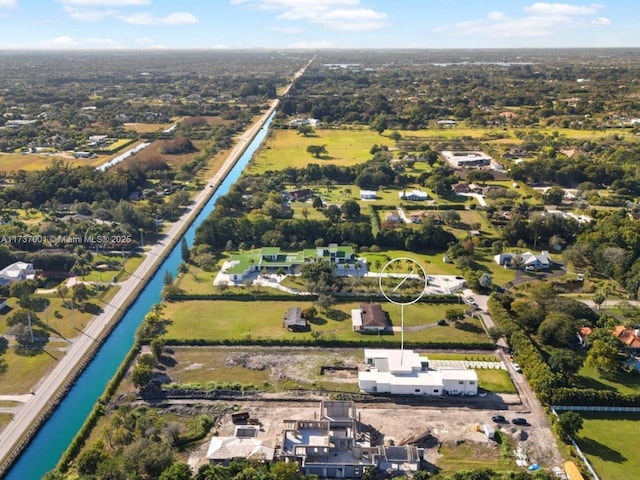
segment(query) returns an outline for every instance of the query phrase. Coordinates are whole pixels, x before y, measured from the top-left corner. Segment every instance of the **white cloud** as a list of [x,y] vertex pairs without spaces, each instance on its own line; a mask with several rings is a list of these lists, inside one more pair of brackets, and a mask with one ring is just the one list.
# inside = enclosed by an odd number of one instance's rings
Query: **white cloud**
[[199,21],[195,15],[185,12],[175,12],[163,17],[157,17],[147,13],[143,13],[124,16],[118,18],[127,23],[141,25],[159,25],[163,26],[172,25],[182,25],[198,23]]
[[18,3],[17,4],[17,0],[0,0],[0,8],[10,9],[13,8],[17,7]]
[[604,6],[599,4],[594,4],[586,6],[557,3],[552,3],[538,2],[524,8],[525,12],[535,15],[569,16],[576,15],[591,15],[596,13],[600,10],[604,8]]
[[590,22],[595,25],[611,25],[611,20],[605,17],[599,17],[595,19]]
[[91,9],[77,8],[68,6],[64,6],[63,9],[68,16],[74,20],[85,22],[91,22],[98,21],[115,16],[117,14],[117,10],[101,10]]
[[106,48],[110,49],[115,48],[122,48],[122,45],[112,39],[106,38],[75,38],[68,36],[61,36],[36,43],[36,48],[47,49],[73,49],[96,48]]
[[230,0],[232,5],[244,5],[253,10],[258,9],[278,12],[277,18],[281,20],[296,21],[302,21],[320,25],[328,29],[348,31],[364,31],[382,28],[387,24],[387,13],[361,7],[360,0]]
[[604,7],[598,4],[584,5],[573,5],[561,3],[550,3],[538,2],[524,8],[525,15],[518,17],[510,17],[501,12],[491,12],[481,19],[465,21],[449,26],[443,26],[436,30],[441,33],[447,33],[452,36],[484,35],[491,38],[511,38],[546,37],[567,29],[585,27],[590,25],[603,26],[611,25],[611,21],[605,17],[591,18]]

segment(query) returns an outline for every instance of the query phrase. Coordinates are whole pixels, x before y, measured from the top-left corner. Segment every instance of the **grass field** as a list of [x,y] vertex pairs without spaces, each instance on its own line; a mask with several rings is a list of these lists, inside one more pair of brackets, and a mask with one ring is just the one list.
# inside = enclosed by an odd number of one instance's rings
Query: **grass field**
[[[458,139],[462,137],[470,137],[474,139],[485,140],[489,143],[494,144],[518,144],[522,142],[515,135],[516,132],[532,133],[540,133],[548,135],[558,132],[559,136],[576,139],[590,138],[594,141],[616,135],[624,137],[627,139],[633,139],[634,137],[630,129],[620,128],[616,129],[614,128],[603,130],[576,130],[568,128],[547,127],[521,128],[511,128],[507,129],[499,128],[475,128],[467,127],[462,124],[452,128],[432,129],[416,131],[399,131],[404,138],[412,138],[436,141]],[[383,135],[387,135],[390,132],[384,132]],[[496,138],[502,136],[506,138]]]
[[[386,136],[382,136],[370,130],[348,130],[344,129],[328,130],[318,129],[315,136],[304,137],[298,134],[296,130],[275,130],[271,132],[263,147],[258,151],[245,171],[246,174],[261,174],[268,170],[281,170],[288,167],[302,168],[311,163],[330,164],[343,166],[363,163],[371,158],[370,149],[375,144],[392,147],[396,144]],[[306,152],[306,148],[311,145],[325,145],[328,152],[327,158],[317,158]]]
[[640,458],[638,454],[638,445],[640,445],[640,414],[583,413],[584,427],[579,433],[576,441],[587,457],[602,480],[637,480],[640,467]]
[[[17,355],[11,346],[3,356],[9,366],[6,372],[0,376],[0,394],[6,395],[11,394],[28,394],[30,390],[38,379],[42,378],[45,374],[56,362],[63,354],[56,351],[52,346],[45,351],[38,353],[32,356],[27,356]],[[57,345],[58,349],[62,345]]]
[[1,429],[10,422],[13,416],[13,415],[5,413],[0,413],[0,429]]
[[472,442],[465,442],[458,445],[448,444],[441,445],[438,452],[443,456],[438,460],[438,465],[443,473],[450,473],[457,472],[461,470],[472,469],[489,468],[495,470],[513,470],[514,466],[512,462],[502,456],[499,445],[493,444],[487,444]]
[[[172,321],[164,338],[224,340],[225,339],[244,340],[265,338],[274,339],[309,340],[313,338],[310,332],[292,333],[283,328],[283,315],[289,307],[307,308],[313,305],[310,301],[263,301],[259,303],[236,301],[194,301],[170,303],[165,307],[164,316]],[[416,327],[430,324],[444,317],[445,312],[452,305],[442,304],[418,304],[404,308],[405,342],[430,342],[434,343],[457,342],[489,342],[479,320],[468,318],[454,326],[431,326],[413,331],[406,327]],[[382,340],[400,343],[400,333],[385,335],[363,335],[352,331],[350,310],[359,307],[359,303],[341,303],[334,306],[327,312],[320,312],[317,318],[311,321],[311,332],[320,332],[321,338],[334,339],[338,341],[358,341],[368,345],[374,345]],[[389,315],[394,326],[400,326],[401,321],[400,305],[383,304],[383,308]]]
[[485,390],[496,393],[516,394],[517,391],[507,371],[500,369],[493,370],[487,369],[475,369],[478,376],[479,387]]
[[593,388],[603,390],[609,390],[616,391],[622,394],[636,394],[640,393],[640,384],[638,376],[626,373],[620,373],[610,378],[604,377],[597,373],[594,369],[583,366],[577,376],[576,381],[581,388]]
[[[76,306],[72,312],[69,297],[65,298],[65,302],[59,297],[52,294],[46,295],[35,295],[35,300],[40,299],[40,301],[36,301],[32,307],[38,318],[38,323],[44,327],[49,326],[49,333],[51,337],[72,338],[80,334],[77,329],[83,329],[94,315],[100,312],[104,301],[97,298],[90,298],[82,308]],[[17,309],[21,309],[15,297],[8,298],[7,307],[0,312],[0,334],[5,333],[8,328],[6,322],[8,316]]]
[[[131,254],[133,255],[124,258],[124,266],[122,263],[122,257],[118,255],[114,255],[106,253],[95,254],[92,262],[96,265],[110,265],[113,267],[93,270],[83,277],[84,281],[99,282],[110,282],[115,276],[119,282],[127,280],[131,273],[137,269],[144,259],[144,257],[138,253]],[[116,269],[115,265],[119,266]]]

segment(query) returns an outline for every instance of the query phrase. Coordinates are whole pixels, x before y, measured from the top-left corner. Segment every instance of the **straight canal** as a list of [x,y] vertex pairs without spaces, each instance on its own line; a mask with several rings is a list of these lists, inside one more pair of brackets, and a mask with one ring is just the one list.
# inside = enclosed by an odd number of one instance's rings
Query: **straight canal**
[[[32,480],[39,479],[47,472],[54,468],[64,452],[87,418],[93,407],[104,391],[107,385],[132,347],[136,330],[153,305],[160,302],[165,272],[169,270],[175,278],[181,259],[181,239],[178,239],[173,249],[155,273],[97,353],[51,416],[42,427],[8,473],[7,480]],[[274,112],[259,131],[239,159],[182,237],[190,247],[193,243],[196,229],[211,213],[219,196],[226,194],[239,177],[264,139],[275,114]]]

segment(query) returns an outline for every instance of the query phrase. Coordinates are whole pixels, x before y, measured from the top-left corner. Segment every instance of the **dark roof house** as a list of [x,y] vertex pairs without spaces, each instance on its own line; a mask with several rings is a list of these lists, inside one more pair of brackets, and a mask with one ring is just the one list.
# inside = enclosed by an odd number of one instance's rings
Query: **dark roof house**
[[308,324],[306,320],[302,316],[302,311],[300,307],[292,307],[285,312],[284,317],[283,326],[287,328],[287,330],[294,332],[307,331],[310,329]]
[[352,310],[352,322],[354,331],[369,332],[381,332],[386,330],[390,326],[388,321],[387,314],[382,309],[381,303],[371,303],[369,304],[361,304],[359,309]]

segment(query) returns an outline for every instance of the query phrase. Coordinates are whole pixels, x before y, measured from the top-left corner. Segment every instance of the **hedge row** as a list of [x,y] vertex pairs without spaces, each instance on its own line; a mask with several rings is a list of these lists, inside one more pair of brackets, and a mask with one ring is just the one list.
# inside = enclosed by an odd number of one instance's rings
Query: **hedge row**
[[560,378],[549,367],[540,351],[532,341],[520,328],[515,322],[507,309],[496,297],[492,296],[489,301],[489,309],[493,320],[498,327],[505,335],[516,359],[517,359],[532,388],[542,402],[548,403],[551,399],[552,392],[560,384]]
[[[448,210],[465,210],[467,205],[463,204],[442,204],[408,205],[403,205],[402,208],[407,211],[414,210],[441,210],[439,211]],[[371,206],[377,210],[391,210],[395,211],[397,209],[397,205],[379,205],[373,205]]]
[[[168,338],[164,341],[166,346],[262,346],[315,347],[340,348],[397,348],[399,343],[382,339],[375,342],[330,340],[326,339],[282,339],[260,338],[216,339],[188,339]],[[405,341],[405,348],[422,349],[438,349],[449,350],[453,349],[464,350],[483,350],[490,351],[495,349],[495,345],[490,342],[446,342],[436,343],[426,342],[414,343]]]
[[369,208],[369,212],[372,234],[375,238],[376,237],[380,230],[380,222],[378,214],[374,206],[370,204]]
[[640,406],[640,394],[623,394],[615,391],[607,390],[588,389],[566,388],[556,388],[552,393],[550,402],[554,405],[578,405],[601,406]]
[[[219,294],[215,293],[207,294],[177,294],[168,296],[166,300],[173,301],[206,300],[255,301],[313,301],[317,300],[318,296],[314,294],[305,295],[285,294],[279,294],[275,295],[271,294],[229,293],[225,292]],[[358,301],[365,302],[375,301],[384,302],[389,301],[381,295],[374,295],[354,293],[355,294],[344,294],[336,293],[331,295],[337,300],[352,302]],[[421,298],[420,303],[431,303],[435,304],[452,303],[459,303],[459,297],[455,295],[425,295]],[[412,301],[415,297],[402,297],[398,296],[395,300],[399,302],[404,301]]]

